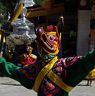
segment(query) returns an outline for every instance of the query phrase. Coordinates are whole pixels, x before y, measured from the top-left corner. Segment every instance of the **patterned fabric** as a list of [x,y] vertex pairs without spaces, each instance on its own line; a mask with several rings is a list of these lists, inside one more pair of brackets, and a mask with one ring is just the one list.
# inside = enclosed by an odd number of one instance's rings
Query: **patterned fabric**
[[[57,62],[56,61],[52,69],[53,72],[61,78],[64,78],[65,80],[67,73],[66,72],[66,68],[72,65],[73,64],[74,64],[81,58],[79,57],[70,57],[66,58],[62,59],[64,58],[59,59]],[[47,75],[46,75],[42,82],[39,90],[45,95],[43,96],[56,96],[56,94],[59,94],[59,96],[62,94],[62,89],[59,87],[48,78]],[[17,70],[17,73],[22,77],[26,79],[32,80],[34,82],[36,78],[38,73],[39,73],[40,67],[39,66],[39,62],[37,65],[37,62],[35,66],[35,64],[27,66]],[[41,62],[40,63],[41,65]]]
[[[56,72],[56,76],[57,74],[60,78],[64,78],[65,79],[67,74],[66,73],[66,68],[72,65],[73,64],[74,64],[81,58],[79,57],[69,57],[64,59],[62,58],[57,61],[52,69],[55,74]],[[54,85],[53,81],[51,81],[46,75],[46,79],[45,77],[40,88],[40,90],[44,95],[45,96],[57,96],[58,93],[58,96],[61,96],[62,94],[62,92],[63,90],[55,84]]]
[[40,68],[38,64],[37,63],[35,64],[35,63],[30,65],[24,66],[24,67],[17,70],[16,70],[18,74],[22,77],[26,79],[33,80],[35,80],[36,77],[39,72]]

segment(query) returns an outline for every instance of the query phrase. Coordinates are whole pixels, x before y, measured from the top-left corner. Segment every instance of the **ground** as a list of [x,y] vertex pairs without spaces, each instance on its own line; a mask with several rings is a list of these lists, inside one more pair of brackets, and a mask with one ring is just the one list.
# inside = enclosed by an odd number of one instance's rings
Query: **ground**
[[[34,91],[30,90],[27,89],[22,86],[16,81],[12,79],[5,77],[0,77],[0,96],[37,96],[37,95]],[[92,82],[92,86],[86,86],[87,81],[83,80],[79,85],[70,92],[70,96],[95,96],[95,81]]]

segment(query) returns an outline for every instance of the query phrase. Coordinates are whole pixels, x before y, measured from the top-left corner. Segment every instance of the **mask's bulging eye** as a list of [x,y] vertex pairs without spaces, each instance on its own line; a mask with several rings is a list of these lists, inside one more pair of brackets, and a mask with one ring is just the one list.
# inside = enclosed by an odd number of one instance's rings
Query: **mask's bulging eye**
[[52,41],[54,41],[54,37],[53,36],[49,36],[49,39]]

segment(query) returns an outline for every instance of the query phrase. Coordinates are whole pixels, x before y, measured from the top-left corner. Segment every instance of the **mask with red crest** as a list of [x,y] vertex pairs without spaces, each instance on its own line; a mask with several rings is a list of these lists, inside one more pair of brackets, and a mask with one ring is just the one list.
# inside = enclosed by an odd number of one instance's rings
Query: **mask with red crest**
[[37,41],[38,49],[40,55],[44,55],[48,54],[57,55],[59,51],[60,47],[60,43],[58,42],[60,42],[58,30],[56,26],[48,25],[50,26],[41,27],[37,28],[36,33],[37,37]]

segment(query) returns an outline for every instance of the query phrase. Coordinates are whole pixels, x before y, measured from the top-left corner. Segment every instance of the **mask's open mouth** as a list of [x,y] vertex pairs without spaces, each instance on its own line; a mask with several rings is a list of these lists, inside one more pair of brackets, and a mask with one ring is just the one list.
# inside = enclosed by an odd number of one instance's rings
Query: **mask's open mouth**
[[40,47],[42,47],[49,52],[53,53],[54,51],[55,53],[54,46],[54,41],[49,40],[49,39],[45,33],[43,33],[45,32],[41,33],[40,38],[40,43],[42,46]]

